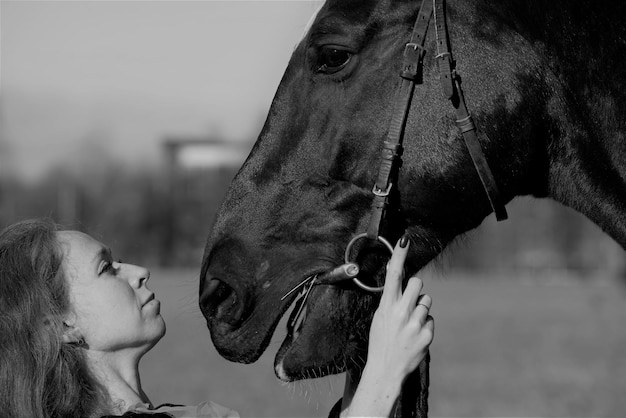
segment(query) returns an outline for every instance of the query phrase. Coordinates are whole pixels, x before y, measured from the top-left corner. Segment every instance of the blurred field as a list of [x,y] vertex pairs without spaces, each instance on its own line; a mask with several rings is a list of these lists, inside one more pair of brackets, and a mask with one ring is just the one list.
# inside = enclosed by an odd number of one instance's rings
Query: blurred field
[[[618,286],[615,281],[595,281],[591,283],[551,278],[503,278],[443,277],[433,274],[424,277],[428,291],[434,298],[433,314],[436,321],[436,334],[432,349],[430,410],[433,417],[625,417],[626,407],[626,288]],[[195,403],[208,399],[238,410],[243,417],[325,417],[332,405],[341,395],[343,380],[340,376],[284,385],[274,377],[272,365],[281,337],[276,335],[267,353],[254,365],[241,365],[227,362],[216,353],[196,304],[197,270],[158,270],[152,272],[151,287],[162,301],[162,311],[168,325],[167,335],[144,360],[141,367],[144,387],[154,403],[166,402]]]

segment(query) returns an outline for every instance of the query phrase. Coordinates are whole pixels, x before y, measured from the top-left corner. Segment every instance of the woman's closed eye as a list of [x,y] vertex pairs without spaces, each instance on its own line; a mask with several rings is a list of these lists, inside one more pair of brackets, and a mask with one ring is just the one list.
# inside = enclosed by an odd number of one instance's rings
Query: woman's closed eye
[[119,269],[119,265],[123,263],[121,259],[116,262],[114,262],[110,260],[103,260],[100,264],[98,271],[98,275],[100,275],[104,273],[108,273],[112,272],[114,273]]
[[110,261],[103,260],[99,265],[98,271],[98,275],[109,272],[112,270],[113,270],[113,263]]

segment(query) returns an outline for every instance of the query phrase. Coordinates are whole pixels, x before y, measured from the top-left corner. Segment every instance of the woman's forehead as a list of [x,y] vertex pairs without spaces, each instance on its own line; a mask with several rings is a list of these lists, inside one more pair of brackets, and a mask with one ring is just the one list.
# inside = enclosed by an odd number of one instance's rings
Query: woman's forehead
[[73,231],[57,231],[57,239],[61,246],[66,256],[71,257],[69,258],[88,256],[92,257],[96,254],[100,253],[104,247],[104,245],[87,234],[79,231]]

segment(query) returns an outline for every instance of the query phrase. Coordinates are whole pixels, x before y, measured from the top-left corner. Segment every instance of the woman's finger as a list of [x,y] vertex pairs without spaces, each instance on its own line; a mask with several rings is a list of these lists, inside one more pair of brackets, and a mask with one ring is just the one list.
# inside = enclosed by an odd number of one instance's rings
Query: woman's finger
[[403,303],[406,308],[407,309],[412,311],[415,308],[423,286],[422,280],[415,276],[412,276],[408,281],[405,289],[403,295]]
[[424,294],[419,297],[417,302],[417,306],[423,306],[426,310],[430,310],[432,306],[432,300],[431,296],[427,294]]
[[432,339],[434,335],[434,329],[435,325],[434,324],[434,320],[432,316],[428,315],[423,325],[423,329],[427,330],[431,333],[430,334],[429,340],[430,339],[429,345],[431,341],[432,343]]
[[431,308],[432,304],[432,299],[428,294],[424,294],[418,300],[414,310],[413,317],[417,320],[423,325],[425,324],[429,316],[429,312]]
[[409,243],[409,237],[405,234],[398,242],[395,247],[390,260],[387,266],[385,281],[382,298],[390,301],[394,301],[398,299],[402,296],[402,278],[404,262],[408,253]]

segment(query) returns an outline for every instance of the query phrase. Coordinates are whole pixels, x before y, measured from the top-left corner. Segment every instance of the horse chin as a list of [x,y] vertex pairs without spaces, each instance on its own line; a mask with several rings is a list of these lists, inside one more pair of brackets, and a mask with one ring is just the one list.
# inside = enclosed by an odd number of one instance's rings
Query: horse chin
[[347,359],[358,357],[358,334],[354,332],[357,328],[350,318],[354,312],[350,308],[349,300],[354,297],[333,286],[320,286],[314,288],[306,300],[297,300],[289,318],[287,326],[287,334],[275,357],[275,373],[278,378],[287,382],[304,379],[321,377],[345,371]]

